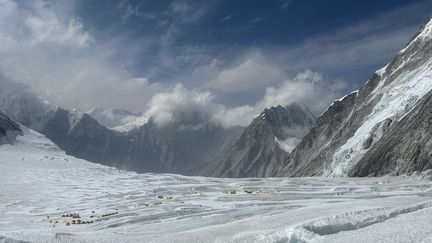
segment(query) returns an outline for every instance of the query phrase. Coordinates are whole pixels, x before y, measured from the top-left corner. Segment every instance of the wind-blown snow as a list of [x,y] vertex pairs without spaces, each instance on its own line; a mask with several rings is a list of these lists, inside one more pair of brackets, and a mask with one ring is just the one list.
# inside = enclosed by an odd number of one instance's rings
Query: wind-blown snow
[[[23,127],[25,137],[18,137],[17,144],[0,146],[0,243],[14,240],[36,242],[348,242],[429,242],[432,238],[432,188],[431,176],[424,175],[394,178],[388,177],[363,179],[345,178],[310,178],[224,179],[184,176],[169,174],[137,174],[95,164],[68,156],[44,136]],[[82,221],[93,221],[93,223],[65,225],[72,220],[61,215],[79,213]],[[229,194],[230,190],[235,190],[236,194]]]
[[127,132],[140,127],[146,124],[149,120],[148,116],[142,115],[129,120],[129,121],[122,125],[113,128],[111,129],[117,131],[122,132]]
[[74,109],[70,111],[69,118],[69,125],[70,129],[74,128],[82,118],[83,117],[83,113],[77,110],[78,109]]
[[301,141],[301,140],[304,136],[311,129],[307,126],[296,125],[296,126],[282,128],[282,132],[284,139],[279,138],[275,136],[275,141],[281,149],[285,151],[286,152],[291,153],[294,149]]
[[382,75],[384,74],[386,69],[387,69],[388,65],[387,63],[387,65],[376,71],[375,73],[380,76],[384,76]]
[[[142,115],[137,113],[133,113],[127,110],[117,109],[107,109],[97,108],[93,108],[86,112],[86,113],[96,120],[101,124],[106,127],[111,129],[114,128],[118,128],[131,123],[137,120],[137,119]],[[118,129],[113,129],[116,130]]]
[[280,140],[276,137],[275,136],[275,140],[279,147],[286,152],[291,153],[294,148],[300,143],[301,139],[302,138],[292,137],[288,138],[284,140]]

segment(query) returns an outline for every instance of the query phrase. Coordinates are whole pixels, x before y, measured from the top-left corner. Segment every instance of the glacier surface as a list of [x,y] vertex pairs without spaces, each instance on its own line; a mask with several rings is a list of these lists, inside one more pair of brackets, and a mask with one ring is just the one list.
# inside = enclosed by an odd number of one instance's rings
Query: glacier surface
[[[87,162],[67,155],[42,135],[22,126],[25,136],[20,136],[14,145],[0,146],[0,242],[216,242],[411,242],[430,242],[432,238],[432,181],[427,173],[413,176],[372,178],[274,178],[226,179],[199,177],[189,177],[171,174],[137,174]],[[82,221],[94,222],[86,224],[69,224],[74,220],[65,214],[79,214]]]

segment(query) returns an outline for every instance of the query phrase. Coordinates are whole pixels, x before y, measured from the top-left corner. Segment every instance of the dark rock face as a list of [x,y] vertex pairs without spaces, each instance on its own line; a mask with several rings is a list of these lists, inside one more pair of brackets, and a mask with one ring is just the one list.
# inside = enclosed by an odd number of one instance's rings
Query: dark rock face
[[380,176],[388,174],[396,175],[410,173],[417,171],[421,171],[432,168],[432,90],[414,109],[401,120],[392,126],[390,130],[384,134],[382,138],[366,153],[357,165],[350,170],[349,176]]
[[226,129],[220,126],[209,124],[198,129],[179,129],[177,124],[160,128],[151,121],[130,135],[134,143],[130,154],[141,153],[135,159],[150,156],[159,161],[157,172],[164,172],[179,173],[191,175],[201,168],[209,165],[209,161],[213,160],[217,155],[221,153],[224,148],[232,143],[240,134],[243,128],[232,128]]
[[76,123],[71,126],[71,112],[59,108],[42,132],[61,148],[71,155],[91,161],[124,169],[139,172],[160,172],[190,174],[216,155],[224,146],[238,136],[240,129],[225,129],[215,125],[209,125],[196,130],[190,129],[178,129],[177,125],[160,128],[151,121],[139,128],[126,133],[115,132],[101,125],[87,114],[83,114]]
[[8,80],[0,75],[0,86],[2,87],[0,90],[0,110],[1,110],[14,120],[25,126],[26,126],[38,131],[42,129],[45,124],[46,119],[49,119],[50,115],[48,112],[50,110],[47,104],[36,96],[30,91],[29,91],[27,86]]
[[77,157],[107,165],[114,165],[115,162],[122,161],[125,151],[126,153],[125,145],[127,145],[127,137],[115,133],[101,125],[87,114],[82,114],[82,116],[78,118],[75,124],[71,124],[73,114],[69,111],[58,108],[53,119],[48,121],[47,125],[42,132],[50,139],[69,154]]
[[428,157],[428,143],[419,141],[419,134],[412,134],[412,140],[408,141],[409,136],[404,137],[406,143],[411,145],[412,152],[408,152],[408,147],[399,147],[400,151],[406,151],[407,155],[398,154],[390,147],[401,138],[398,130],[403,130],[407,136],[409,128],[403,128],[408,122],[399,120],[417,105],[418,112],[426,107],[420,108],[419,99],[432,88],[430,84],[430,70],[432,54],[431,23],[424,25],[404,50],[399,53],[385,68],[379,71],[357,92],[352,93],[331,105],[327,111],[318,119],[316,124],[282,165],[280,169],[273,176],[315,176],[322,175],[333,176],[353,175],[358,176],[387,174],[394,171],[398,173],[404,171],[422,170],[428,167],[423,159]]
[[283,159],[289,156],[289,152],[281,148],[283,142],[293,140],[289,146],[295,147],[295,138],[299,141],[304,134],[313,125],[315,118],[307,108],[294,104],[287,107],[278,106],[266,109],[256,118],[252,122],[244,131],[240,137],[233,146],[228,148],[213,161],[211,165],[200,171],[200,174],[221,177],[265,177],[271,175],[278,167]]
[[0,145],[5,144],[12,144],[15,140],[18,135],[23,135],[22,131],[17,123],[10,119],[8,115],[0,110]]
[[347,96],[340,101],[336,101],[317,121],[310,131],[293,151],[290,157],[285,160],[288,164],[280,166],[273,176],[280,176],[284,175],[295,176],[301,176],[305,175],[313,176],[318,175],[322,172],[324,164],[322,162],[329,159],[336,149],[339,146],[344,143],[349,135],[353,133],[350,126],[352,123],[346,123],[349,117],[353,108],[357,96],[356,92]]

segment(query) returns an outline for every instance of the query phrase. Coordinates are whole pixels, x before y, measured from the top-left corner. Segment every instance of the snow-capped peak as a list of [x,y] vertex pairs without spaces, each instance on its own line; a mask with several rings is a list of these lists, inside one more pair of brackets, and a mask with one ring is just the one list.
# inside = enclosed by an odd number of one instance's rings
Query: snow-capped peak
[[142,118],[142,114],[138,113],[134,113],[130,111],[122,109],[111,109],[93,108],[85,113],[89,114],[93,118],[106,127],[114,130],[124,132],[132,129],[141,125],[146,124],[141,122]]
[[133,118],[129,120],[125,123],[121,125],[112,128],[112,130],[113,130],[121,132],[127,132],[140,127],[146,124],[149,120],[148,116],[142,115]]

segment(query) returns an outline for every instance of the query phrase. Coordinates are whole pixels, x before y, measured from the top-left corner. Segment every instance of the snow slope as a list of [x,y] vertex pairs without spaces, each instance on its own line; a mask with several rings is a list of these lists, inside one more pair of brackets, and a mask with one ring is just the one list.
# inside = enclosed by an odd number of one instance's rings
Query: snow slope
[[[188,177],[170,174],[137,174],[99,165],[65,155],[60,149],[42,135],[23,127],[24,136],[19,136],[16,144],[0,146],[0,242],[24,241],[37,242],[330,242],[369,242],[373,241],[390,242],[430,242],[432,238],[432,183],[430,176],[424,175],[409,177],[389,177],[362,179],[346,178],[309,178],[223,179],[199,177]],[[61,215],[79,213],[82,221],[94,221],[90,224],[65,225],[72,220]],[[230,190],[236,190],[236,194],[224,194]]]

